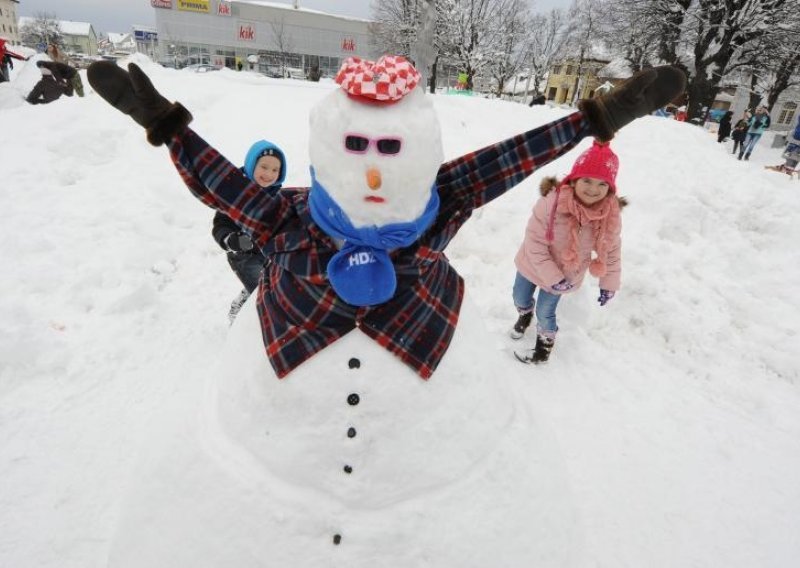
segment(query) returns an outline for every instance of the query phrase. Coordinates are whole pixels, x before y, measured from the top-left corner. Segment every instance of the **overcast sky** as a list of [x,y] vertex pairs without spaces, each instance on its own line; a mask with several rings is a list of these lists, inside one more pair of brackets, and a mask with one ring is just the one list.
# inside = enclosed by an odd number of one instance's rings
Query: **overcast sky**
[[[132,25],[137,24],[155,26],[154,10],[150,4],[150,0],[20,0],[18,7],[18,16],[34,16],[42,11],[55,14],[58,19],[86,22],[91,23],[96,32],[129,32]],[[301,7],[342,15],[369,18],[371,0],[300,0]],[[554,7],[567,7],[571,0],[529,0],[536,11],[544,11]],[[279,3],[291,4],[291,0],[272,0]]]

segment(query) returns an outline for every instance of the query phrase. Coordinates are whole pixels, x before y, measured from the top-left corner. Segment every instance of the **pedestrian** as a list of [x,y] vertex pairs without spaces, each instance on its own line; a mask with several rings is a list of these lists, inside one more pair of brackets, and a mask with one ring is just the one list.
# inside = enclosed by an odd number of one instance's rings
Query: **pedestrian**
[[791,176],[796,174],[800,175],[797,169],[798,163],[800,163],[800,115],[798,115],[797,123],[794,130],[787,134],[787,143],[782,156],[786,162],[776,166],[765,166],[768,169],[785,173]]
[[759,106],[756,110],[756,114],[752,116],[748,122],[748,128],[746,138],[739,152],[738,158],[740,161],[744,157],[745,160],[749,160],[750,155],[766,129],[770,126],[771,120],[765,106]]
[[[519,317],[510,332],[512,339],[520,339],[532,322],[535,308],[537,339],[532,351],[514,354],[523,362],[543,363],[547,361],[554,346],[557,331],[556,308],[563,295],[578,290],[587,271],[599,279],[600,291],[598,301],[602,307],[614,297],[620,286],[621,260],[621,228],[620,209],[625,202],[617,196],[616,177],[620,161],[608,144],[595,141],[592,147],[579,156],[568,176],[559,182],[556,178],[546,178],[541,185],[541,196],[535,205],[527,226],[524,238],[515,258],[516,274],[512,296]],[[533,299],[538,286],[538,296]]]
[[26,101],[31,104],[47,104],[56,100],[65,94],[65,87],[55,79],[52,71],[46,67],[39,67],[42,76],[27,97]]
[[[260,275],[266,261],[265,257],[250,237],[236,222],[223,212],[217,211],[213,219],[212,236],[222,249],[226,251],[229,265],[245,287],[232,302],[228,317],[232,322],[252,292],[257,288]],[[268,194],[273,196],[280,188],[286,176],[286,161],[282,150],[274,144],[264,139],[254,143],[247,152],[242,172]]]
[[35,64],[39,67],[47,67],[52,73],[56,80],[64,86],[65,92],[68,96],[72,96],[74,91],[80,98],[84,96],[83,86],[79,71],[75,68],[67,64],[58,62],[40,60]]
[[69,64],[69,60],[67,55],[55,44],[49,44],[46,50],[46,53],[52,61],[67,64]]
[[723,143],[731,133],[732,126],[731,125],[733,113],[732,111],[726,111],[722,118],[720,120],[718,132],[718,143]]
[[732,153],[736,154],[738,149],[742,147],[747,133],[748,125],[751,115],[749,111],[745,110],[742,117],[737,122],[735,125],[731,136],[734,142],[734,145]]
[[0,38],[0,82],[10,81],[10,69],[13,69],[13,59],[24,60],[28,59],[7,49],[7,40]]
[[546,97],[542,94],[538,94],[532,98],[529,104],[529,108],[535,105],[544,105],[546,101]]

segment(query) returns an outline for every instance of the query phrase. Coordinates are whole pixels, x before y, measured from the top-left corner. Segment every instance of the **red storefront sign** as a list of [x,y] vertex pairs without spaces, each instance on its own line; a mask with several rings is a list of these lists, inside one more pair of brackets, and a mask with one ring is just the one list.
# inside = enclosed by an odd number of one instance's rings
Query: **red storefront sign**
[[228,16],[228,17],[232,15],[230,3],[225,0],[218,0],[217,7],[217,15],[220,16]]
[[246,22],[239,22],[238,24],[237,39],[241,41],[256,41],[256,27],[254,23]]
[[351,38],[343,38],[341,47],[342,51],[354,52],[355,50],[355,40]]
[[162,8],[171,9],[172,7],[172,0],[151,0],[151,6],[157,8]]

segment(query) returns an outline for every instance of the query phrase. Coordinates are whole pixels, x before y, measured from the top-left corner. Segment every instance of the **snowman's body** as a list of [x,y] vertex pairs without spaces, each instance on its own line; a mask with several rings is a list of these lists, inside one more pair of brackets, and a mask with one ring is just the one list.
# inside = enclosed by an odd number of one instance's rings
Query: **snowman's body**
[[453,568],[478,567],[561,567],[582,565],[580,536],[559,454],[547,432],[535,421],[517,391],[519,377],[515,364],[502,362],[471,303],[466,300],[452,345],[431,381],[423,381],[396,358],[356,330],[298,368],[288,379],[277,380],[262,354],[256,309],[250,302],[239,316],[219,368],[209,375],[208,395],[198,411],[179,421],[176,431],[164,436],[160,453],[140,471],[115,536],[110,567],[168,566],[201,568],[310,567],[346,566],[350,568],[385,566]]
[[[558,451],[517,393],[520,369],[492,344],[473,305],[465,300],[452,337],[429,381],[378,341],[355,328],[278,379],[265,356],[258,316],[253,301],[242,310],[218,369],[209,378],[209,395],[198,410],[162,438],[162,451],[137,474],[137,484],[123,512],[111,555],[111,567],[253,568],[258,567],[332,567],[538,568],[582,565],[580,539]],[[416,220],[426,208],[442,157],[439,127],[432,104],[412,83],[410,93],[391,105],[365,104],[337,89],[312,111],[310,156],[319,182],[356,227],[379,227]],[[269,303],[267,322],[279,319],[294,337],[315,326],[298,317],[274,285],[282,271],[304,264],[276,254],[259,302]],[[269,338],[268,351],[281,348],[281,336]],[[410,287],[418,297],[431,291],[411,283]],[[442,270],[446,259],[438,256],[432,269]],[[435,293],[456,297],[461,290],[439,290]],[[426,335],[425,326],[418,326],[408,332]],[[319,254],[291,249],[282,254]],[[403,330],[394,348],[408,339]],[[431,309],[441,309],[434,296]],[[212,185],[224,176],[212,175]]]

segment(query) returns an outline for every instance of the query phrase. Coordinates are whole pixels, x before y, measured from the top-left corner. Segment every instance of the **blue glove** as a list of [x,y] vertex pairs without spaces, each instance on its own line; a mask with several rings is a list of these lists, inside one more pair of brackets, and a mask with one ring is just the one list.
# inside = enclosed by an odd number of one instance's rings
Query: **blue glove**
[[565,278],[557,283],[551,286],[551,289],[557,292],[564,292],[568,291],[575,286]]
[[601,289],[598,299],[600,306],[605,306],[607,302],[611,300],[615,296],[615,292],[609,290]]

